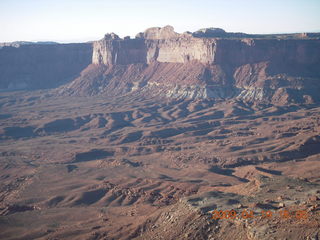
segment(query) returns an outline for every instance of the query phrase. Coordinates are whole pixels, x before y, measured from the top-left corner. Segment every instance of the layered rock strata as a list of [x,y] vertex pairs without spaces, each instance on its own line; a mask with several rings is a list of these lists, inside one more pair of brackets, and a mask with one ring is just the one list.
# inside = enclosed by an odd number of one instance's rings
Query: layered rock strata
[[92,43],[70,44],[60,44],[54,43],[50,44],[34,43],[23,44],[15,43],[13,44],[3,44],[0,48],[0,88],[2,91],[7,90],[39,89],[56,87],[67,82],[72,80],[78,76],[81,71],[91,63],[92,53]]
[[[110,83],[114,80],[127,82],[127,89],[145,91],[162,92],[162,95],[179,98],[229,98],[236,97],[250,101],[261,101],[277,103],[298,102],[312,102],[320,100],[316,93],[319,89],[320,67],[320,40],[316,38],[286,37],[281,36],[253,38],[249,38],[244,34],[233,34],[234,38],[226,37],[209,37],[213,36],[229,36],[221,29],[200,30],[194,33],[187,32],[182,34],[177,34],[171,26],[160,28],[151,28],[142,33],[137,34],[135,39],[126,38],[122,39],[115,34],[107,34],[102,40],[94,42],[92,64],[98,66],[106,66],[108,74],[101,74],[102,86],[98,92],[104,93],[107,85],[109,93],[113,89]],[[116,68],[126,68],[125,75],[118,71],[110,75]],[[78,89],[83,93],[86,89]],[[83,78],[76,81],[81,82]]]
[[277,104],[286,104],[290,102],[305,103],[311,103],[320,101],[319,95],[320,85],[320,33],[308,34],[252,35],[240,33],[228,33],[221,29],[214,28],[204,29],[194,32],[176,33],[171,25],[160,28],[151,28],[142,33],[138,33],[134,39],[127,37],[123,39],[113,33],[106,34],[104,38],[96,42],[84,44],[57,44],[53,43],[41,44],[2,44],[0,50],[0,89],[7,90],[45,88],[50,88],[65,84],[58,89],[58,94],[87,95],[103,94],[108,95],[118,95],[132,92],[145,93],[173,98],[197,98],[220,99],[236,98],[247,101],[256,101]]

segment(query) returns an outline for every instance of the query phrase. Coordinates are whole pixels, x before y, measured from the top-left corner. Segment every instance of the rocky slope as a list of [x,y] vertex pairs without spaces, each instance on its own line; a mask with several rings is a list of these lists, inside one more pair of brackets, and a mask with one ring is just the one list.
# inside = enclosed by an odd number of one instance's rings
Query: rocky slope
[[92,43],[70,44],[44,43],[33,43],[17,42],[10,44],[0,44],[0,90],[12,90],[33,89],[50,88],[58,86],[67,82],[75,78],[84,68],[90,64],[92,53]]
[[53,93],[61,95],[92,95],[101,94],[109,96],[132,93],[147,94],[172,98],[189,99],[226,99],[235,98],[251,102],[271,103],[278,105],[284,105],[290,103],[314,103],[320,100],[318,93],[320,89],[320,44],[319,33],[307,34],[253,35],[241,33],[228,33],[221,29],[214,28],[204,29],[194,32],[176,33],[171,25],[160,28],[149,28],[144,32],[138,33],[135,39],[128,37],[122,39],[114,33],[106,34],[104,38],[91,44],[24,43],[0,44],[0,90],[7,90],[53,88],[60,87]]
[[[82,95],[102,94],[113,95],[127,93],[138,90],[143,93],[159,94],[167,97],[184,98],[231,98],[235,97],[250,101],[255,101],[279,104],[286,104],[290,102],[309,103],[320,101],[317,93],[320,87],[319,81],[320,73],[320,40],[316,38],[289,37],[281,38],[275,36],[267,38],[246,38],[251,35],[232,34],[233,38],[223,35],[222,29],[179,34],[175,32],[170,25],[163,28],[151,28],[137,35],[135,39],[126,38],[122,39],[115,34],[106,34],[102,40],[94,42],[93,47],[92,65],[88,68],[73,82],[61,88],[59,93]],[[223,37],[213,37],[215,33]]]

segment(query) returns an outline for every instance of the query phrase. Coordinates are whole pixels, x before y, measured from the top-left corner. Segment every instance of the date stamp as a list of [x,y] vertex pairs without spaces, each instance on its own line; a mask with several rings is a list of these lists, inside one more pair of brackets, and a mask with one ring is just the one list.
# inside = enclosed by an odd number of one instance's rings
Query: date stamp
[[294,211],[284,210],[275,211],[267,210],[263,210],[257,213],[252,210],[247,209],[240,212],[238,212],[232,209],[233,210],[215,210],[211,212],[211,219],[217,220],[218,219],[243,219],[264,218],[268,218],[270,219],[276,217],[283,219],[294,219],[299,220],[308,219],[309,216],[307,211],[305,210],[298,210]]

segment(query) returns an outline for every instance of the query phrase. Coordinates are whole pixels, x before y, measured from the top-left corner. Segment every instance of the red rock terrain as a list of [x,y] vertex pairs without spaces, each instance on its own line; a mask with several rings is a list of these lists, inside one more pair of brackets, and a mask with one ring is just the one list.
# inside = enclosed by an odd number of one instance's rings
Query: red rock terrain
[[32,43],[26,44],[5,44],[2,47],[0,43],[0,90],[11,90],[38,89],[49,88],[56,87],[69,81],[78,76],[81,71],[91,63],[92,49],[92,43],[70,44],[55,44],[57,43],[39,44]]
[[[30,45],[14,49],[6,47],[0,48],[0,59],[5,62],[3,52],[15,51],[18,56],[35,56],[33,65],[25,65],[36,80],[41,74],[45,88],[53,87],[50,79],[58,78],[61,82],[57,88],[33,91],[0,92],[0,239],[316,239],[320,238],[320,163],[320,125],[319,86],[320,41],[316,35],[282,35],[260,36],[236,33],[227,33],[220,29],[209,29],[191,33],[177,34],[168,26],[164,28],[152,28],[132,39],[121,39],[114,34],[107,34],[104,39],[93,43],[92,62],[87,67],[86,47],[73,51],[73,45],[43,46],[43,53],[34,45],[35,50],[28,54],[24,52]],[[236,219],[212,219],[214,209],[226,211],[232,209],[238,213]],[[38,54],[49,60],[48,73],[37,67]],[[16,76],[25,73],[17,70],[22,63],[15,61],[17,67],[10,79],[20,80]],[[68,57],[60,59],[56,51],[44,50],[61,48]],[[240,213],[246,210],[254,212],[254,218],[243,218]],[[72,58],[76,60],[67,73],[64,68]],[[272,211],[272,217],[262,217],[262,211]],[[290,213],[289,217],[281,217],[284,210]],[[1,78],[1,85],[8,86],[7,82]],[[301,211],[308,215],[299,218]],[[6,72],[0,68],[1,76]]]
[[223,38],[195,37],[190,33],[179,34],[174,32],[172,27],[168,26],[163,28],[152,28],[138,35],[136,39],[120,39],[116,34],[107,34],[104,39],[93,43],[93,50],[92,65],[83,71],[79,78],[60,89],[59,94],[78,95],[115,95],[129,93],[137,90],[155,95],[178,98],[207,99],[226,99],[237,98],[252,102],[258,102],[271,103],[275,105],[284,105],[291,102],[300,103],[313,103],[319,99],[317,95],[319,88],[320,42],[318,38],[282,38],[275,36],[269,39],[261,38]]

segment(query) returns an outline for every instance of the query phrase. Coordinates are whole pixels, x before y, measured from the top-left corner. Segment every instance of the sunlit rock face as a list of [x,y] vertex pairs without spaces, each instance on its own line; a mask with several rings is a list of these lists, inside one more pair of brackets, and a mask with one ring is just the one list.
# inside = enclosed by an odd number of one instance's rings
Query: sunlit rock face
[[[135,39],[126,38],[121,40],[116,34],[106,34],[105,38],[94,43],[93,56],[93,64],[130,64],[139,62],[144,63],[149,63],[153,61],[163,62],[182,63],[195,60],[207,64],[218,64],[236,66],[267,61],[275,61],[306,65],[310,65],[319,64],[319,47],[320,45],[319,40],[287,39],[264,39],[242,38],[205,37],[208,36],[215,36],[209,33],[206,36],[206,31],[203,30],[203,34],[193,34],[187,33],[177,34],[170,25],[163,28],[149,28],[143,33],[138,33]],[[218,36],[221,36],[223,30],[220,30]]]
[[[149,84],[141,84],[140,80],[133,77],[131,89],[136,90],[148,88],[152,91],[162,92],[167,91],[164,95],[169,97],[184,98],[231,98],[235,97],[248,101],[263,101],[282,104],[291,101],[302,102],[306,100],[310,102],[319,100],[315,89],[319,89],[320,65],[320,40],[316,38],[306,39],[296,36],[290,38],[262,37],[240,33],[228,33],[221,29],[215,28],[201,29],[193,33],[188,32],[181,34],[176,33],[171,25],[161,28],[149,28],[144,32],[137,34],[135,39],[126,38],[122,39],[115,35],[109,34],[103,39],[94,43],[92,63],[96,65],[104,65],[114,69],[116,65],[130,65],[130,71]],[[142,63],[143,67],[131,66]],[[186,66],[182,68],[179,63]],[[128,74],[122,76],[126,79]],[[180,77],[185,76],[183,81]],[[116,74],[117,79],[121,78]]]
[[201,29],[195,32],[176,33],[171,26],[149,28],[144,32],[138,33],[133,40],[129,37],[121,38],[114,33],[106,34],[103,39],[92,43],[76,44],[58,44],[54,43],[38,44],[0,44],[0,90],[8,90],[35,89],[61,87],[57,90],[60,94],[91,95],[97,94],[116,95],[132,92],[137,92],[160,95],[172,98],[195,98],[218,99],[235,98],[247,101],[256,101],[277,104],[284,104],[289,102],[310,103],[320,101],[318,94],[320,87],[320,42],[318,34],[268,35],[252,35],[241,33],[230,33],[218,28],[211,28]]
[[147,63],[154,61],[162,62],[183,63],[195,60],[204,63],[212,63],[214,46],[214,40],[195,38],[187,34],[181,34],[175,33],[172,27],[167,26],[163,28],[152,28],[148,29],[143,33],[138,34],[135,39],[125,39],[113,38],[108,35],[101,40],[94,43],[93,56],[92,62],[95,64],[103,64],[107,65],[118,64]]

